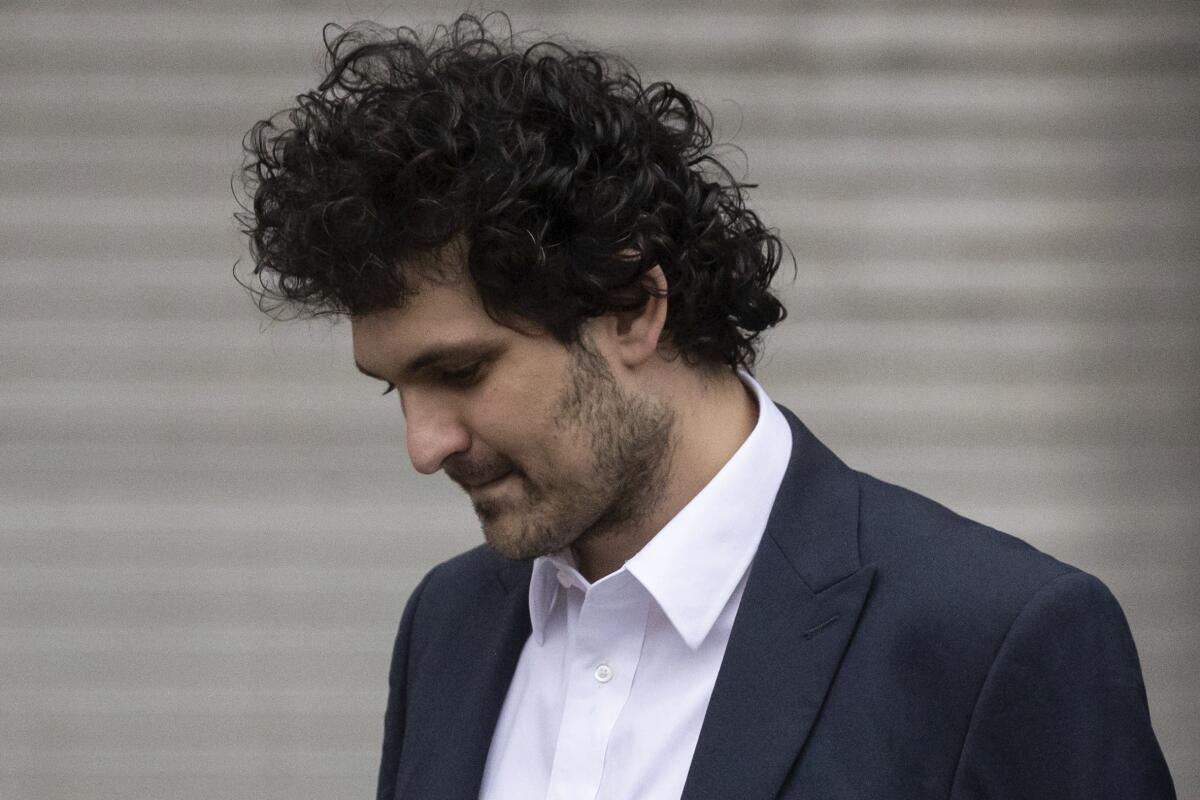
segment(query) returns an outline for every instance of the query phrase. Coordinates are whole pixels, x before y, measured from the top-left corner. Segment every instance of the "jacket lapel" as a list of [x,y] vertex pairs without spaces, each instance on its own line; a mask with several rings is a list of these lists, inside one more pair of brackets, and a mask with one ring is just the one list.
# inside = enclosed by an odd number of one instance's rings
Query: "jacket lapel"
[[873,580],[874,566],[861,567],[858,551],[858,487],[856,475],[814,437],[791,412],[781,408],[793,432],[793,452],[750,573],[692,761],[682,800],[725,800],[732,797],[775,798],[810,733],[853,633]]
[[422,737],[418,753],[406,758],[410,773],[395,796],[447,800],[477,800],[492,736],[523,646],[531,631],[528,604],[530,562],[507,561],[497,557],[496,581],[485,587],[468,617],[457,621],[461,632],[453,637],[457,647],[440,660],[436,669],[441,675],[441,683],[455,689],[447,695],[450,702],[441,716],[443,724]]

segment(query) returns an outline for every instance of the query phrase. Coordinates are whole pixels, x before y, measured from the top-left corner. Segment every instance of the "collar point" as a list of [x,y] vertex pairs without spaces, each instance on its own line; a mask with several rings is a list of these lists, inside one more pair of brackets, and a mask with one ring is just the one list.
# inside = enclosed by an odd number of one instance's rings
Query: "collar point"
[[701,630],[689,630],[685,631],[676,629],[684,643],[693,651],[698,650],[707,638],[712,628]]

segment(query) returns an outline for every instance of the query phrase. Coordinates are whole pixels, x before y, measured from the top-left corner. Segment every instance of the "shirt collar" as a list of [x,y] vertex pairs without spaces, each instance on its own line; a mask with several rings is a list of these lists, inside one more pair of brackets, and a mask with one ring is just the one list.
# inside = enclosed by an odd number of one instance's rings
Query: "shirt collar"
[[536,558],[533,564],[529,590],[529,609],[533,637],[540,646],[543,642],[545,626],[559,597],[562,584],[559,578],[560,574],[581,582],[580,586],[586,586],[586,582],[575,568],[574,560],[569,547],[561,551]]
[[[786,420],[758,382],[744,370],[738,370],[739,377],[756,398],[759,417],[750,435],[708,484],[622,568],[632,574],[653,597],[682,638],[694,650],[704,641],[753,560],[791,454],[791,430]],[[586,591],[588,582],[577,572],[570,548],[535,560],[531,577],[529,603],[533,634],[539,644],[543,641],[544,626],[560,594],[560,573]]]

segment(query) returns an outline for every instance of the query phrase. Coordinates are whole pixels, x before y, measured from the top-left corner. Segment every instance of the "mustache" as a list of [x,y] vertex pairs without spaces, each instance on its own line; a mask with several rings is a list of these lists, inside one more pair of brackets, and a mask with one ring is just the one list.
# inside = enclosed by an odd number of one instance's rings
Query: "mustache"
[[514,470],[516,466],[508,459],[499,457],[482,461],[470,461],[461,456],[448,459],[443,465],[443,470],[450,479],[464,488],[470,488],[490,482]]

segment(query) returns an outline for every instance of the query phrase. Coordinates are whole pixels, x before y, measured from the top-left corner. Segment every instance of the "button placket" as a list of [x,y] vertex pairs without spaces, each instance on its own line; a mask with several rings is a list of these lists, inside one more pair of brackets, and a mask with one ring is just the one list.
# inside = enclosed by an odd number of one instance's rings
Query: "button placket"
[[[548,786],[548,798],[591,796],[601,786],[609,737],[628,698],[644,636],[649,597],[642,592],[631,592],[629,584],[611,583],[592,587],[580,593],[578,611],[573,620],[564,710]],[[623,575],[618,579],[631,580],[631,576]]]

